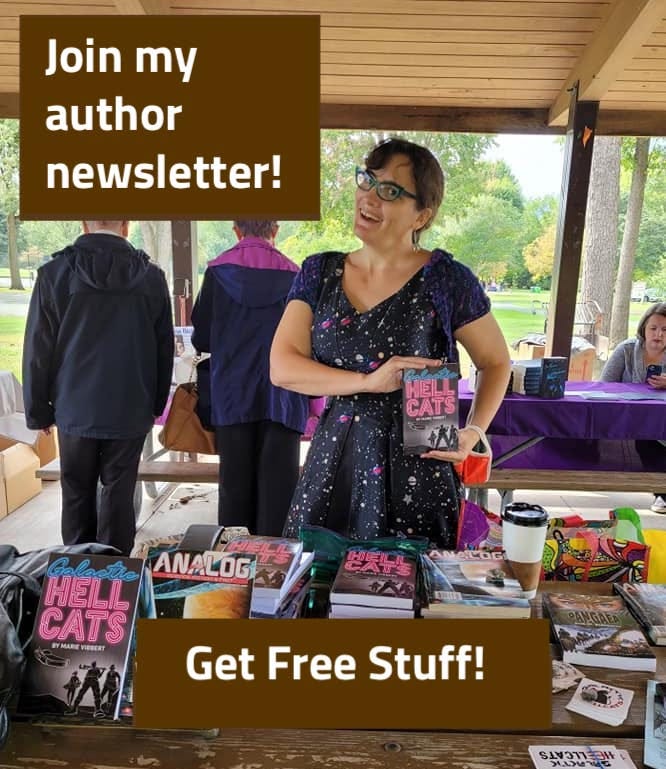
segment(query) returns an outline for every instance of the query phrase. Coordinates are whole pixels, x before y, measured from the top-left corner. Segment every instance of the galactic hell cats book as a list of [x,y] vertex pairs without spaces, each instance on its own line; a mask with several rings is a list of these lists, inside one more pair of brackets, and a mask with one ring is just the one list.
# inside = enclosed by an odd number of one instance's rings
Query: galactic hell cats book
[[437,367],[427,367],[423,369],[404,369],[403,374],[402,392],[403,398],[403,438],[405,454],[420,454],[434,450],[449,451],[456,450],[458,445],[458,388],[459,370],[456,364],[447,363]]
[[37,611],[32,639],[27,650],[27,663],[18,706],[18,712],[76,716],[87,719],[117,716],[143,572],[143,560],[117,556],[66,554],[55,553],[50,556]]
[[416,592],[416,561],[405,553],[393,550],[374,550],[352,547],[346,551],[333,583],[330,598],[331,604],[346,604],[403,609],[413,611]]

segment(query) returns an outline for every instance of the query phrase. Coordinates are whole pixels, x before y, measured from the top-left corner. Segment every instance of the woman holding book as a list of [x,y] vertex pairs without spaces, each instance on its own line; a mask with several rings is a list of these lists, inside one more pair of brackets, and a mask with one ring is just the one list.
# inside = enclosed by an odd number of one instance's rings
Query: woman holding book
[[[292,502],[284,533],[294,537],[302,524],[320,524],[353,538],[374,538],[392,534],[425,535],[439,547],[454,548],[461,488],[452,464],[465,459],[490,423],[505,393],[510,367],[507,347],[480,284],[470,270],[441,249],[429,251],[420,246],[420,235],[432,224],[443,198],[444,178],[439,163],[428,149],[395,137],[379,143],[367,156],[364,168],[357,168],[354,230],[363,245],[351,253],[329,252],[309,256],[296,278],[271,351],[271,377],[276,385],[305,394],[329,396]],[[461,343],[481,373],[467,427],[459,431],[456,451],[431,450],[417,457],[403,454],[401,387],[403,369],[458,362],[457,342]]]
[[[662,390],[666,389],[666,303],[658,302],[648,307],[639,322],[635,336],[618,344],[602,370],[601,381],[610,382],[646,383],[652,388]],[[637,452],[645,464],[650,466],[658,459],[661,465],[658,469],[662,471],[666,465],[666,451],[659,441],[640,440],[635,442]],[[654,493],[654,500],[651,508],[654,512],[666,514],[666,491]]]

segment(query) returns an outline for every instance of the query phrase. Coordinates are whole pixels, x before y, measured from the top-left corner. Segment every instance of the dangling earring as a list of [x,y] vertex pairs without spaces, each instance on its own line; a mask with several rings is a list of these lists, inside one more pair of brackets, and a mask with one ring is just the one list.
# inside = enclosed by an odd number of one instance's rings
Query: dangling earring
[[415,252],[419,251],[420,247],[419,244],[420,234],[420,230],[413,230],[411,236],[412,246],[412,250]]

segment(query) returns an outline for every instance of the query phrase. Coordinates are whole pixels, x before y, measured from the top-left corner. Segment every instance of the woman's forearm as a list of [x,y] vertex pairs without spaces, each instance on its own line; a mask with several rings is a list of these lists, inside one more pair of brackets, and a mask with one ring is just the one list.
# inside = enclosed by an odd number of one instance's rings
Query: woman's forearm
[[278,356],[271,355],[271,380],[274,385],[293,391],[308,395],[332,396],[337,395],[344,396],[364,392],[366,375],[360,372],[355,372],[331,367],[308,358],[295,351],[291,353],[282,353]]
[[495,415],[505,395],[510,373],[510,365],[508,361],[484,367],[478,371],[474,397],[467,421],[469,425],[474,424],[486,431]]

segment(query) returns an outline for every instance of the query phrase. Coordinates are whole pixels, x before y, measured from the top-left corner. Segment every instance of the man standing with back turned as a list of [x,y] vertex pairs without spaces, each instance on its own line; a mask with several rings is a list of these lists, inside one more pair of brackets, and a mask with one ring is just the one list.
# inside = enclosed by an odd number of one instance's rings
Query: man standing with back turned
[[[54,424],[58,427],[62,496],[62,537],[65,545],[93,542],[111,545],[129,555],[136,534],[133,498],[142,446],[156,416],[162,413],[167,400],[171,378],[174,341],[170,296],[163,271],[127,241],[129,221],[84,221],[84,233],[39,269],[28,313],[23,356],[23,386],[27,427],[49,431]],[[97,501],[97,481],[101,481],[101,498]]]

